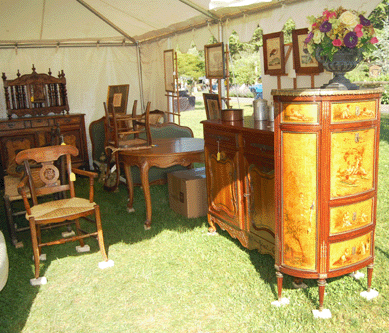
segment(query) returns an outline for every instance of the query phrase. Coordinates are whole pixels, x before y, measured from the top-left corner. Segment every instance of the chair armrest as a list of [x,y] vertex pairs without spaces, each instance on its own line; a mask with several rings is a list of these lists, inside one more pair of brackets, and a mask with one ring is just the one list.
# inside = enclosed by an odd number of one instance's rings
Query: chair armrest
[[80,174],[78,175],[85,176],[91,178],[97,178],[98,176],[98,174],[94,172],[82,170],[76,168],[72,168],[72,172],[76,173],[74,174]]
[[98,178],[98,174],[94,172],[86,171],[75,168],[72,168],[72,172],[80,175],[89,177],[90,190],[89,191],[89,199],[91,203],[94,201],[94,178]]
[[21,181],[18,185],[18,193],[22,196],[24,204],[27,214],[31,215],[31,209],[29,201],[27,197],[27,191],[25,190],[29,189],[29,182],[28,177],[27,175],[23,177]]

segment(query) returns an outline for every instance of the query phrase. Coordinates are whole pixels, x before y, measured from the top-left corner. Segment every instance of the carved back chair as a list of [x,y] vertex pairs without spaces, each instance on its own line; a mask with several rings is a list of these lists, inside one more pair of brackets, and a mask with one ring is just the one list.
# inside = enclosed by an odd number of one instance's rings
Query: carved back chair
[[50,68],[48,74],[41,73],[37,74],[34,65],[31,74],[20,75],[19,70],[16,79],[8,80],[4,72],[2,75],[5,95],[5,100],[8,117],[10,120],[13,114],[19,117],[27,115],[35,116],[42,115],[47,115],[50,113],[54,113],[58,114],[62,113],[69,112],[66,84],[66,79],[63,70],[58,74],[58,78],[53,77]]
[[216,120],[221,119],[221,108],[222,110],[220,96],[217,94],[207,93],[203,93],[204,104],[206,113],[207,120]]
[[[70,144],[29,149],[19,152],[16,157],[16,162],[24,165],[26,175],[19,184],[18,191],[22,195],[26,213],[26,217],[30,225],[35,267],[35,279],[30,280],[33,285],[45,284],[47,279],[39,277],[41,254],[41,247],[60,244],[71,241],[79,241],[80,245],[76,247],[77,251],[84,252],[89,250],[89,246],[84,243],[84,238],[89,237],[97,238],[104,261],[98,265],[102,268],[112,265],[112,261],[108,261],[104,243],[99,206],[94,201],[94,179],[98,174],[72,168],[71,156],[78,156],[78,149]],[[49,224],[53,225],[68,224],[70,220],[76,227],[76,236],[69,238],[63,238],[52,241],[42,241],[41,228]],[[80,198],[76,196],[74,184],[76,174],[89,177],[89,199]],[[39,203],[37,198],[43,195],[67,192],[68,198]],[[55,164],[61,157],[65,157],[66,182],[59,181],[60,173]],[[87,232],[81,229],[80,218],[94,224],[96,228],[94,232]],[[28,199],[28,192],[32,200],[32,206]],[[35,167],[31,167],[31,161],[36,163]],[[88,217],[94,215],[94,220]]]
[[[119,184],[120,180],[119,152],[122,150],[135,150],[152,148],[152,139],[150,129],[150,110],[151,102],[147,103],[146,111],[140,116],[116,114],[115,107],[112,107],[112,113],[109,113],[106,105],[104,102],[104,106],[106,117],[106,132],[107,142],[105,148],[107,159],[107,164],[106,175],[104,183],[104,188],[108,191],[112,191],[116,190]],[[145,136],[140,136],[141,133],[145,133]]]

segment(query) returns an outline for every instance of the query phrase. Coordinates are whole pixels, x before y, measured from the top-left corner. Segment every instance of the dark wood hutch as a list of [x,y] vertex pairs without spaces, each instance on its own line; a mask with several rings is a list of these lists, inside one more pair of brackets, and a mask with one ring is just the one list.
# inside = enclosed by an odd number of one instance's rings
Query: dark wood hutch
[[33,66],[31,74],[21,75],[18,70],[16,79],[8,80],[4,72],[2,75],[8,119],[0,119],[0,160],[3,173],[12,173],[15,167],[14,158],[20,150],[43,146],[50,144],[52,135],[59,130],[66,144],[75,145],[79,150],[79,155],[73,159],[75,166],[88,166],[89,162],[86,137],[84,114],[69,114],[69,109],[65,75],[63,71],[59,72],[58,78],[52,76],[50,70],[48,74],[38,74]]

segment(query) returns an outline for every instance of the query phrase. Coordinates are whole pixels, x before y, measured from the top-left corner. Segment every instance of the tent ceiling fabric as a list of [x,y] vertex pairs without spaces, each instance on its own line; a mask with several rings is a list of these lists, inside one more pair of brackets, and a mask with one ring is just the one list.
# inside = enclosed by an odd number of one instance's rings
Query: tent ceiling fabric
[[[260,22],[260,18],[278,18],[274,13],[285,7],[291,8],[303,2],[306,10],[303,16],[305,21],[307,15],[321,12],[324,7],[338,7],[339,1],[331,0],[321,1],[319,7],[316,0],[130,0],[36,0],[32,1],[24,0],[2,0],[0,4],[0,47],[15,45],[22,46],[88,43],[122,43],[125,39],[127,43],[151,41],[162,38],[172,37],[177,34],[220,23],[228,23],[237,18],[238,25],[250,23],[247,17],[253,14],[255,27],[259,24],[268,30],[273,26],[265,20],[266,24]],[[354,1],[344,0],[341,5],[370,12],[380,1]],[[283,15],[286,19],[292,16],[292,12],[288,9]],[[301,19],[301,14],[296,16]]]

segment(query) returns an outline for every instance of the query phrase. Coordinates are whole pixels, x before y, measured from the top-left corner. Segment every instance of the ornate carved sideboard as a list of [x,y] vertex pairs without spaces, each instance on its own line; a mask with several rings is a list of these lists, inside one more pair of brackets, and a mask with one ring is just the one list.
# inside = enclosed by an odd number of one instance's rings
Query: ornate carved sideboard
[[246,119],[242,122],[232,123],[217,121],[203,121],[204,131],[208,202],[208,221],[212,232],[217,224],[249,249],[257,248],[261,253],[268,253],[274,256],[278,285],[278,297],[281,302],[283,274],[294,276],[299,283],[303,279],[318,279],[319,291],[319,312],[322,312],[326,279],[352,273],[367,266],[368,280],[368,293],[374,292],[371,287],[374,258],[374,240],[376,220],[380,110],[381,90],[336,91],[322,89],[272,90],[275,108],[274,129],[269,122],[255,122],[251,119]]
[[301,278],[318,279],[319,291],[319,311],[323,311],[323,304],[326,279],[351,273],[367,266],[368,280],[368,290],[370,292],[374,258],[374,240],[376,219],[380,109],[381,90],[358,90],[346,91],[318,89],[316,90],[272,90],[277,115],[275,125],[276,215],[276,254],[275,259],[278,281],[278,295],[281,300],[282,280],[282,273]]
[[273,123],[264,121],[257,122],[250,119],[240,122],[224,122],[216,120],[203,121],[205,145],[205,155],[208,201],[208,221],[210,225],[210,231],[216,231],[215,225],[218,224],[223,230],[227,230],[232,237],[239,239],[243,246],[250,249],[256,248],[262,253],[274,255],[275,210],[274,189],[274,140]]

